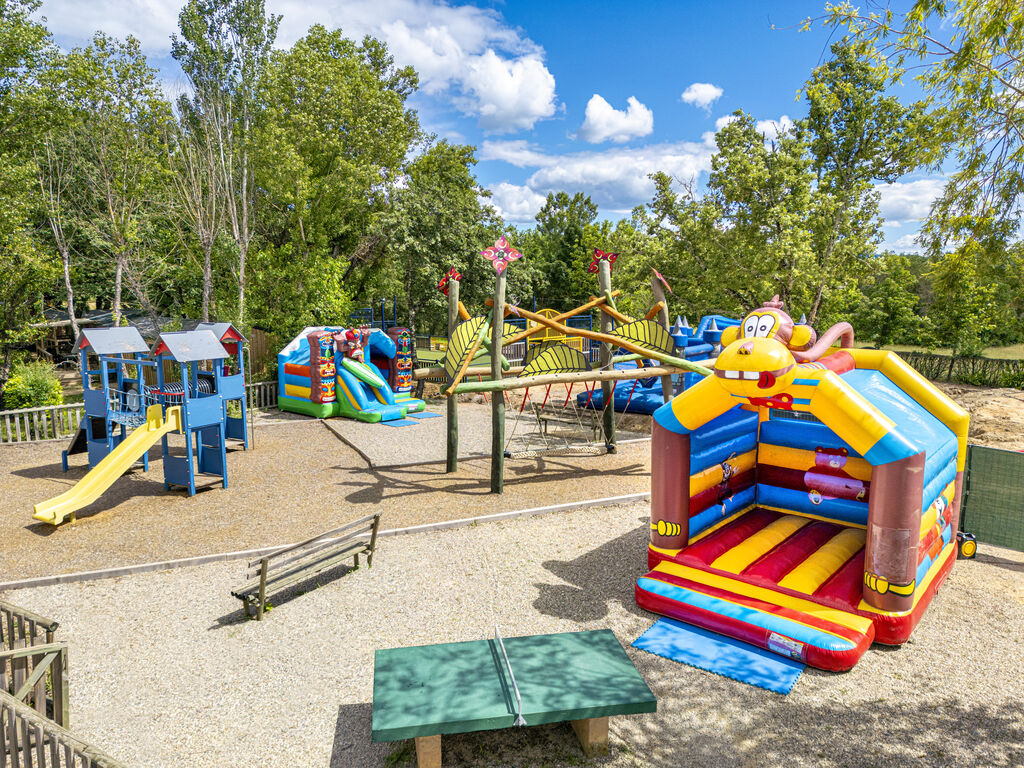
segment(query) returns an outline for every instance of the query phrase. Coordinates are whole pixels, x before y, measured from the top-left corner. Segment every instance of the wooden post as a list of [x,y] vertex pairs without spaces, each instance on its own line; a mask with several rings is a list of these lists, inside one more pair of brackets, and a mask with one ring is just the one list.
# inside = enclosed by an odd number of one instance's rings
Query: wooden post
[[[491,493],[503,493],[505,407],[503,395],[494,395],[492,401]],[[494,304],[492,310],[494,321],[491,328],[491,336],[492,350],[498,353],[502,350],[503,321],[506,287],[506,278],[504,269],[496,273]],[[498,382],[503,378],[500,354],[491,354],[491,379]],[[454,394],[450,400],[458,396]]]
[[256,620],[261,621],[263,617],[265,606],[267,573],[268,567],[268,558],[264,557],[261,562],[260,584],[259,589]]
[[[456,472],[458,467],[458,397],[454,395],[447,398],[447,437],[446,460],[446,473]],[[448,333],[449,343],[460,320],[459,281],[450,279],[447,286],[448,290]]]
[[415,743],[418,768],[441,768],[441,735],[415,737]]
[[[652,293],[655,299],[656,303],[661,304],[657,314],[660,321],[667,330],[670,330],[669,323],[669,316],[668,307],[663,285],[657,276],[652,273],[651,280]],[[663,402],[668,403],[673,395],[671,376],[661,376],[661,385],[663,398]]]
[[[609,381],[602,381],[602,389],[604,409],[603,414],[603,427],[605,442],[609,453],[614,453],[616,449],[615,423],[614,412],[614,384]],[[600,292],[606,296],[611,296],[611,264],[607,259],[603,259],[598,262],[599,269],[598,273]],[[613,351],[611,344],[603,342],[600,349],[600,362],[603,369],[611,366]],[[602,333],[610,333],[614,328],[614,320],[607,314],[602,311],[600,319]]]
[[608,753],[608,745],[609,717],[602,717],[570,721],[572,726],[579,740],[584,753],[588,757]]

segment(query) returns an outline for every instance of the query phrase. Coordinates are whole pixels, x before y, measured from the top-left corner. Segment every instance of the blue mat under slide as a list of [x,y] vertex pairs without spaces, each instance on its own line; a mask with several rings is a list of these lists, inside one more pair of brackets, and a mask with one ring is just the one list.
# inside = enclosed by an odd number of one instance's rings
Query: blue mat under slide
[[425,412],[413,413],[408,414],[409,417],[415,419],[423,419],[439,417],[441,416],[441,414],[430,412],[423,411]]
[[397,420],[380,421],[379,423],[386,426],[397,427],[401,427],[413,425],[417,423],[415,420],[405,419],[395,419]]
[[784,695],[790,692],[806,666],[801,662],[781,656],[738,640],[668,618],[661,618],[633,643],[634,647],[662,657]]

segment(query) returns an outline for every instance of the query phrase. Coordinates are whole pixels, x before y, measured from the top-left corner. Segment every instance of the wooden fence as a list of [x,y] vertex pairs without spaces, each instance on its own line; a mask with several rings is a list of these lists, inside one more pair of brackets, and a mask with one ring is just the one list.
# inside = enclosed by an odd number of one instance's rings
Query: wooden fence
[[[84,407],[82,403],[72,403],[60,405],[0,411],[0,444],[37,442],[52,440],[68,440],[74,435],[84,414]],[[246,387],[249,405],[255,409],[267,409],[277,407],[278,383],[273,381],[247,383]]]
[[125,768],[122,764],[69,732],[67,658],[67,645],[53,640],[58,623],[0,600],[0,768]]
[[53,640],[58,623],[0,600],[0,690],[31,709],[63,726],[68,727],[67,645]]
[[0,411],[0,444],[20,442],[35,442],[45,440],[69,439],[76,431],[84,413],[82,402],[69,404]]

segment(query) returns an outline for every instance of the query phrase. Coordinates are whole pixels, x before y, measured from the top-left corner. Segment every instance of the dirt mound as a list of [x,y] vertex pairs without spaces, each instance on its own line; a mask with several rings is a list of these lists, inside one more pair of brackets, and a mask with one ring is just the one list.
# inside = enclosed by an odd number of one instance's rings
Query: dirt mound
[[969,432],[970,443],[1012,450],[1024,450],[1024,391],[1007,388],[989,388],[958,384],[937,384],[945,393],[969,412],[971,420]]

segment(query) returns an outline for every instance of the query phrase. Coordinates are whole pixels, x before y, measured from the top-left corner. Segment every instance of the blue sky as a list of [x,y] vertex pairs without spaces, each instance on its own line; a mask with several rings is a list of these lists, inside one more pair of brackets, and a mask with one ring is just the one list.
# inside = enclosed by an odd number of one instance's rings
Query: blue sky
[[[369,33],[386,41],[399,63],[415,65],[421,76],[421,90],[413,99],[424,126],[440,136],[478,146],[477,176],[507,220],[528,226],[547,192],[562,190],[589,193],[605,218],[617,219],[651,198],[650,171],[663,170],[682,180],[704,183],[714,149],[713,133],[736,108],[751,113],[767,133],[806,112],[795,95],[814,67],[828,58],[829,30],[817,25],[809,32],[796,31],[803,18],[820,16],[825,1],[707,3],[688,0],[631,3],[602,0],[511,0],[507,2],[446,3],[428,0],[267,0],[268,11],[283,14],[278,44],[290,45],[313,23],[342,27],[353,38]],[[61,46],[83,45],[93,30],[137,37],[171,93],[183,87],[181,74],[167,53],[181,3],[163,0],[44,0],[42,12]],[[943,181],[936,175],[920,174],[880,187],[886,246],[914,250],[913,239]],[[899,96],[914,97],[912,87]]]

